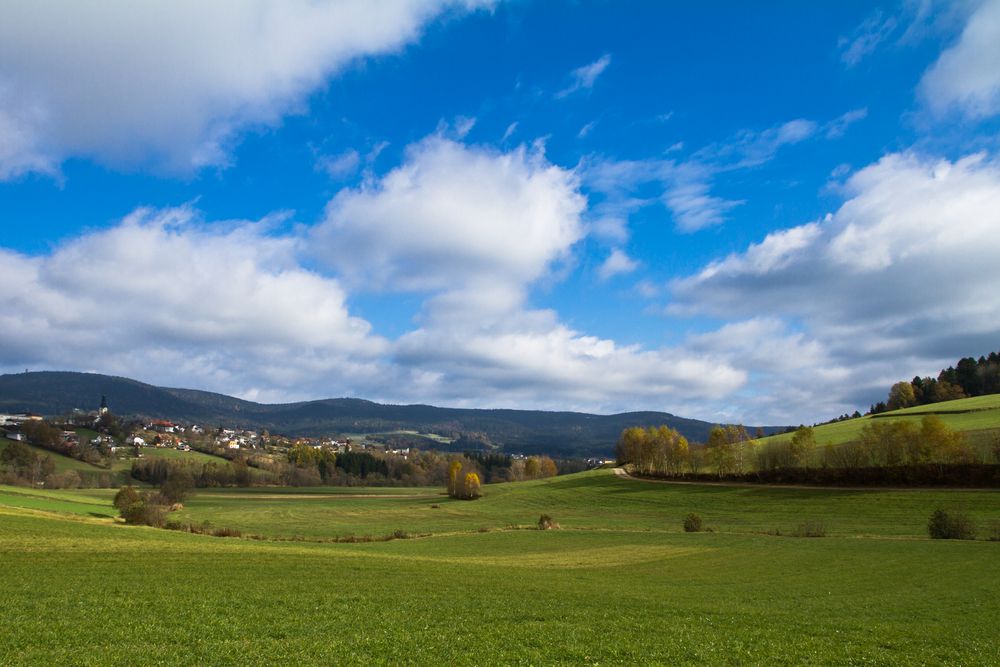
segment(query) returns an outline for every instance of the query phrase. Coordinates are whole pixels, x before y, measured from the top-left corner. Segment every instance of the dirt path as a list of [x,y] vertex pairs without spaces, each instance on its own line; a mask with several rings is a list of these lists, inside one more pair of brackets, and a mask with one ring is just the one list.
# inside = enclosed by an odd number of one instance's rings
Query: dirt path
[[217,494],[217,497],[231,499],[241,499],[288,500],[305,499],[309,500],[322,499],[328,500],[347,499],[384,499],[391,500],[400,499],[405,500],[441,498],[444,494],[366,494],[362,493],[348,494],[331,493],[327,494],[264,494],[246,493],[242,494],[236,493],[230,494]]

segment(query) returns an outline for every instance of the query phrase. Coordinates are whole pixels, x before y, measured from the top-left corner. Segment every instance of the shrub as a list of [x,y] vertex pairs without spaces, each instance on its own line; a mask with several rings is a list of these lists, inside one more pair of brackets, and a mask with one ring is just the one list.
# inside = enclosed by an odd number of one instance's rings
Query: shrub
[[814,520],[808,520],[798,525],[796,529],[793,531],[792,535],[796,537],[826,537],[826,531],[825,527],[821,522]]
[[213,530],[212,535],[216,537],[241,537],[242,533],[237,529],[221,527]]
[[113,506],[121,512],[123,512],[126,508],[140,500],[140,495],[132,486],[128,485],[122,487],[116,494],[113,500]]
[[698,514],[690,513],[683,519],[683,527],[685,532],[699,532],[703,531],[703,523],[702,519]]
[[975,539],[975,526],[968,516],[960,512],[948,512],[939,508],[932,515],[928,524],[928,531],[931,538],[936,539]]
[[131,504],[120,511],[122,517],[128,524],[145,525],[156,527],[164,527],[166,510],[164,506],[144,500],[140,500]]
[[542,514],[539,518],[537,525],[539,530],[548,530],[559,529],[559,525],[553,518],[546,514]]

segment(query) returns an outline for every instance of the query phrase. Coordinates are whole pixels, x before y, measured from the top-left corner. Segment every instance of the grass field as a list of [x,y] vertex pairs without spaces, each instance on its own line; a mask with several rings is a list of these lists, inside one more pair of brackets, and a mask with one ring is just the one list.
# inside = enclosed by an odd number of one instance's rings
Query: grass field
[[[102,466],[89,463],[26,443],[21,443],[40,456],[50,456],[54,463],[56,473],[63,473],[70,470],[91,475],[109,472],[116,473],[122,473],[130,470],[135,459],[130,456],[121,456],[112,462],[110,470]],[[163,448],[147,447],[142,450],[144,458],[150,459],[159,457],[175,460],[187,460],[199,463],[226,463],[225,459],[193,450],[185,452],[171,448]],[[0,452],[13,441],[6,438],[0,437]]]
[[[896,420],[909,421],[918,426],[922,418],[928,414],[938,415],[947,426],[954,430],[966,432],[973,445],[988,444],[984,441],[1000,431],[1000,394],[990,395],[914,407],[880,414],[874,417],[869,416],[822,425],[815,427],[815,437],[819,445],[831,444],[837,445],[856,440],[864,426],[872,420]],[[792,434],[782,434],[759,439],[758,443],[789,440]]]
[[[109,518],[109,491],[44,491],[0,487],[0,664],[967,664],[1000,663],[996,629],[1000,624],[1000,543],[933,541],[923,537],[927,517],[935,507],[963,508],[981,525],[1000,518],[1000,493],[989,491],[840,491],[676,485],[616,478],[608,470],[541,481],[487,487],[487,496],[475,502],[453,501],[426,489],[234,489],[200,493],[186,502],[185,517],[273,536],[381,535],[398,529],[429,537],[385,542],[342,544],[226,539],[116,524]],[[776,528],[787,531],[808,517],[827,524],[828,538],[808,539],[762,534]],[[684,534],[680,518],[693,510],[717,532]],[[562,524],[560,531],[527,530],[544,511]]]

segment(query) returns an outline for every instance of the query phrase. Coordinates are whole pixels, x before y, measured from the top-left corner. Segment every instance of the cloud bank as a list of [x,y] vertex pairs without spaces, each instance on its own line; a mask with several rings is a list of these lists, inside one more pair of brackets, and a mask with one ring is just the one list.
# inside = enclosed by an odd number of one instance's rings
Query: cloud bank
[[325,1],[299,0],[222,0],[205,3],[192,0],[156,0],[133,3],[104,3],[40,0],[28,3],[5,3],[0,11],[0,179],[10,179],[28,172],[56,173],[63,159],[80,156],[118,167],[150,166],[157,170],[184,173],[208,165],[225,165],[238,130],[275,124],[304,105],[306,96],[356,59],[394,52],[416,40],[426,23],[448,11],[463,11],[493,4],[488,0],[388,0],[375,3],[363,0]]

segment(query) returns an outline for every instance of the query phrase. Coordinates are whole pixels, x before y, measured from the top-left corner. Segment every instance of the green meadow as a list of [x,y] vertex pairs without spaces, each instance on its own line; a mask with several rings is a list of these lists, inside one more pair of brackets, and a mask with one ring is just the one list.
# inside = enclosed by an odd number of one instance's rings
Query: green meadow
[[[0,664],[360,664],[714,664],[998,664],[1000,622],[1000,542],[927,540],[926,520],[936,507],[963,510],[978,524],[982,538],[1000,517],[1000,492],[983,490],[836,490],[670,484],[623,479],[603,470],[540,481],[487,486],[480,501],[456,501],[433,489],[230,489],[198,492],[174,518],[240,529],[245,538],[222,538],[119,524],[105,490],[44,491],[0,486]],[[416,537],[364,543],[331,543],[333,537],[392,534],[396,530]],[[827,538],[785,537],[805,519],[824,524]],[[680,521],[688,512],[698,512],[713,532],[683,533]],[[561,530],[539,531],[533,526],[543,511],[560,523]]]
[[[919,406],[868,416],[817,426],[814,430],[816,441],[821,446],[826,444],[839,445],[858,439],[862,428],[873,420],[895,420],[908,421],[919,427],[920,421],[925,415],[935,414],[951,429],[965,432],[972,445],[987,446],[992,445],[992,438],[1000,433],[1000,394],[989,395]],[[792,434],[781,434],[758,439],[756,442],[761,443],[790,440]]]

